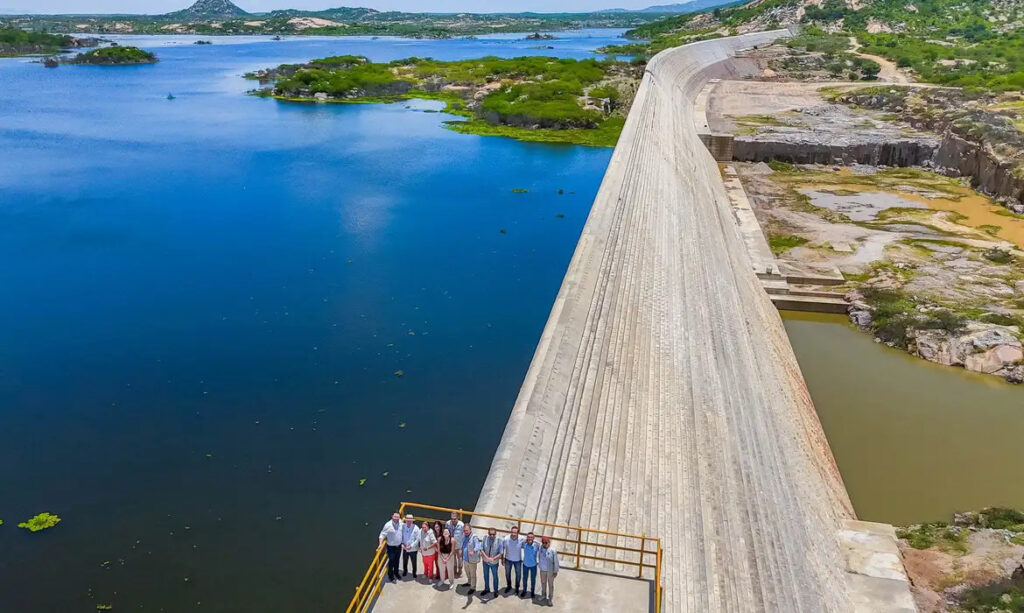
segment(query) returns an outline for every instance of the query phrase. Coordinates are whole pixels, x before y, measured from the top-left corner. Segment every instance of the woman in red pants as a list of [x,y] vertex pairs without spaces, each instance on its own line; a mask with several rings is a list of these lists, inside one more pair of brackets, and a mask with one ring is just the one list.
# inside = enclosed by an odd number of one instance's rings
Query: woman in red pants
[[424,573],[428,580],[432,580],[436,578],[435,562],[437,557],[437,539],[433,531],[427,522],[423,522],[419,536],[419,548],[424,566]]

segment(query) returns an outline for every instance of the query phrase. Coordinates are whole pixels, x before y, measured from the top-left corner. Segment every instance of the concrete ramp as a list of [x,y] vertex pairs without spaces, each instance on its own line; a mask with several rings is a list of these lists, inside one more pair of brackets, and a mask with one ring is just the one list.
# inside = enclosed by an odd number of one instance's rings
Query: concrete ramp
[[840,529],[854,514],[779,316],[759,284],[732,215],[719,170],[694,130],[693,103],[714,66],[744,48],[770,43],[787,32],[775,31],[702,42],[663,52],[652,59],[553,308],[476,507],[479,511],[661,537],[664,549],[664,611],[820,612],[853,610],[846,560],[839,539]]

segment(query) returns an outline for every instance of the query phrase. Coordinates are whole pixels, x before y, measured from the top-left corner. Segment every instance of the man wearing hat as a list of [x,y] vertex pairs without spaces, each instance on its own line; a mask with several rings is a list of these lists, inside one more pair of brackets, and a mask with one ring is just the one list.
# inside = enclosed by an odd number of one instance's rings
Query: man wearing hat
[[415,517],[411,514],[407,514],[402,529],[402,562],[403,570],[402,577],[407,576],[410,558],[412,562],[413,578],[417,579],[417,554],[419,546],[420,533],[415,523]]

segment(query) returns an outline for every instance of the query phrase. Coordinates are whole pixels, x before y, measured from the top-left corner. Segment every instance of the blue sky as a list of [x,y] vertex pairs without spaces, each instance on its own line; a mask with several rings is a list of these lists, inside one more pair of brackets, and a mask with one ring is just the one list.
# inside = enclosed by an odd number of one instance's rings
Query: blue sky
[[[569,12],[617,8],[643,8],[652,4],[670,3],[675,0],[495,0],[484,2],[477,0],[369,0],[363,1],[347,0],[236,0],[236,4],[247,11],[256,12],[287,8],[304,9],[321,9],[342,6],[363,6],[380,10],[399,10],[415,12],[502,12],[506,11]],[[0,14],[23,13],[137,13],[155,14],[163,13],[184,8],[195,0],[97,0],[0,0]]]

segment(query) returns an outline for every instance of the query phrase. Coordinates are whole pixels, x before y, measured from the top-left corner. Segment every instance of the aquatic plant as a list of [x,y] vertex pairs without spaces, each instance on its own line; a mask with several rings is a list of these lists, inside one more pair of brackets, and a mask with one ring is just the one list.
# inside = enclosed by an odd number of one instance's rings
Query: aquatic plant
[[53,527],[62,520],[56,515],[44,512],[44,513],[39,514],[27,521],[18,524],[19,528],[27,529],[33,532],[35,532]]

